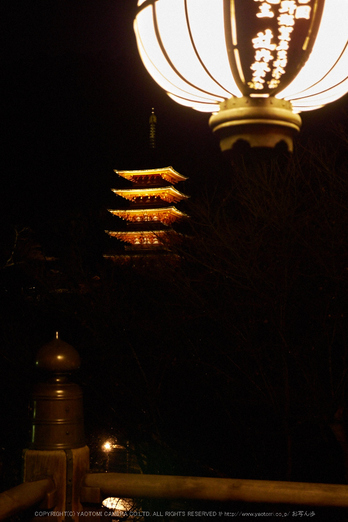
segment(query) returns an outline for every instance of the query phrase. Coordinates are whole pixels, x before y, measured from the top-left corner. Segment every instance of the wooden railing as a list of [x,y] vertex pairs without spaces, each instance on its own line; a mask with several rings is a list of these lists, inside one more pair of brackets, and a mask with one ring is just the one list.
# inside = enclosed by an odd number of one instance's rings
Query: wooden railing
[[50,509],[54,508],[56,501],[56,494],[55,485],[51,478],[48,478],[33,482],[27,482],[15,487],[0,494],[0,520],[3,520],[28,509],[39,504],[41,509]]
[[81,499],[86,502],[99,503],[106,497],[137,498],[188,499],[221,502],[238,502],[255,503],[284,504],[319,506],[348,507],[348,486],[342,485],[252,480],[197,477],[173,476],[134,474],[110,473],[95,473],[86,475],[82,485],[81,494]]
[[187,499],[207,501],[277,504],[317,506],[348,507],[348,486],[342,485],[251,480],[117,473],[89,473],[89,450],[84,442],[83,427],[82,394],[80,388],[69,380],[69,374],[80,365],[79,356],[74,348],[60,340],[57,334],[56,339],[39,350],[36,361],[36,367],[46,374],[46,381],[38,384],[33,391],[33,406],[31,443],[24,453],[23,484],[0,494],[0,521],[34,506],[39,506],[40,511],[35,511],[34,515],[44,520],[45,516],[54,515],[55,522],[79,520],[79,514],[87,504],[100,510],[101,503],[106,497],[135,498]]

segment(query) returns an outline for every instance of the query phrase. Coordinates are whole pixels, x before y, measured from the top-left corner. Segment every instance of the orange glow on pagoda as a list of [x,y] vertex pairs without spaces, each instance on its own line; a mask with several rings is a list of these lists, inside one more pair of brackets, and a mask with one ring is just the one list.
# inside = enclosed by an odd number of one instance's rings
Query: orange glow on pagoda
[[169,225],[173,224],[175,221],[180,220],[188,216],[184,213],[175,208],[174,206],[169,207],[152,209],[138,209],[116,210],[108,210],[112,214],[130,222],[136,222],[138,223],[143,221],[148,222],[161,222],[162,224]]
[[178,234],[172,230],[158,230],[154,231],[106,231],[111,237],[115,237],[126,243],[135,246],[147,247],[148,246],[152,247],[155,246],[165,246],[169,239],[169,236],[173,234],[176,235]]
[[172,186],[167,187],[153,188],[147,188],[139,189],[141,188],[119,189],[112,189],[113,192],[122,197],[130,201],[135,202],[141,203],[146,202],[157,202],[161,201],[169,203],[176,203],[187,197]]
[[157,185],[159,181],[164,180],[172,184],[187,180],[187,178],[175,171],[170,165],[169,167],[163,168],[139,170],[114,170],[115,173],[124,178],[128,180],[138,184],[141,182],[148,184],[155,181]]
[[[114,209],[108,209],[112,215],[126,221],[127,229],[114,231],[108,230],[104,231],[111,237],[125,243],[126,252],[137,254],[142,253],[148,255],[151,250],[157,255],[161,252],[170,252],[170,247],[180,239],[180,234],[173,229],[172,225],[188,217],[185,213],[177,209],[173,204],[189,198],[172,185],[187,179],[170,167],[153,169],[113,171],[119,176],[124,178],[132,184],[130,188],[111,189],[115,194],[128,202],[128,208]],[[119,260],[120,256],[104,256]]]

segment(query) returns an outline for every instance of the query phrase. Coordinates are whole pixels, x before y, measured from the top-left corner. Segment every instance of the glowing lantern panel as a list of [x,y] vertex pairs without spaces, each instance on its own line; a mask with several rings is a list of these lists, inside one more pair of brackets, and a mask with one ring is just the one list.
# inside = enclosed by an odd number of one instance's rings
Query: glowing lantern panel
[[[300,128],[301,120],[288,114],[315,109],[344,95],[348,90],[348,0],[174,0],[139,0],[137,14],[134,25],[139,52],[146,68],[160,86],[177,102],[201,111],[214,113],[228,110],[230,114],[223,118],[224,129],[244,125],[253,125],[263,111],[261,118],[268,128],[275,124],[291,132]],[[271,118],[272,105],[289,115],[284,117]],[[249,117],[239,118],[236,112],[246,107],[249,111]],[[211,122],[214,131],[221,126],[221,117],[217,126],[213,115]],[[284,104],[264,102],[267,98],[284,101]],[[236,115],[238,123],[227,123]],[[235,99],[241,99],[236,106]]]

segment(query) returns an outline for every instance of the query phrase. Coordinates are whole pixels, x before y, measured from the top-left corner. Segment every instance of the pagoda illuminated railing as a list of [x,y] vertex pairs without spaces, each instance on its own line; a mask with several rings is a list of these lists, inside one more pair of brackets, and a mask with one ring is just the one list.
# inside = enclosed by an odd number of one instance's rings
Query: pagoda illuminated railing
[[172,230],[157,230],[155,231],[105,231],[112,237],[114,237],[124,242],[135,246],[138,245],[142,246],[147,245],[155,246],[158,245],[162,246],[167,244],[169,235],[177,235],[177,233]]
[[124,220],[135,223],[144,222],[160,222],[166,225],[170,225],[179,219],[182,219],[189,216],[175,208],[174,206],[169,207],[152,209],[135,209],[109,210],[110,213]]
[[177,202],[187,198],[187,196],[176,189],[172,186],[166,186],[168,187],[151,188],[147,188],[139,189],[141,188],[118,189],[111,189],[114,193],[130,201],[139,203],[144,202],[147,200],[159,200],[170,203]]

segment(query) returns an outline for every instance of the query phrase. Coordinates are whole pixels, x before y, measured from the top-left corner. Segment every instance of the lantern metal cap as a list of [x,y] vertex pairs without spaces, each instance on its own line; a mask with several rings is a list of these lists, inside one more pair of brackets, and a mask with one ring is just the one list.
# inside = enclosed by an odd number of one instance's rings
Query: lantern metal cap
[[35,364],[38,369],[57,373],[70,372],[78,369],[81,363],[80,356],[74,347],[63,341],[59,337],[58,333],[57,331],[55,339],[40,348],[36,356]]
[[265,147],[272,148],[281,142],[285,142],[289,151],[293,151],[293,137],[300,129],[302,123],[300,116],[292,111],[292,104],[288,101],[279,99],[271,97],[252,97],[232,98],[220,104],[220,112],[212,115],[209,121],[209,123],[213,131],[218,137],[220,141],[220,147],[223,152],[231,150],[238,141],[243,140],[249,143],[250,147]]

